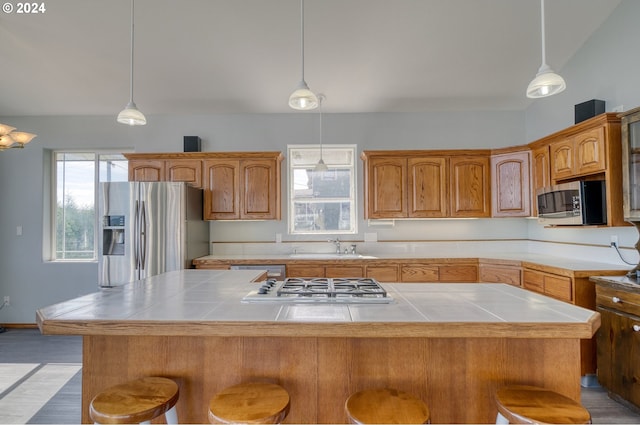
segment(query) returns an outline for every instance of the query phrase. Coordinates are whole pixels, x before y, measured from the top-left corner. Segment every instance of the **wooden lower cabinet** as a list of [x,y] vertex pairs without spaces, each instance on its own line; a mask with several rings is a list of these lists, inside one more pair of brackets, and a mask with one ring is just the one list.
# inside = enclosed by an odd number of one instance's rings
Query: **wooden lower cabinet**
[[573,289],[573,280],[571,277],[563,276],[541,271],[528,269],[524,269],[523,274],[523,287],[530,290],[541,293],[566,302],[574,302]]
[[439,282],[439,271],[437,266],[420,264],[420,263],[413,264],[401,264],[401,282]]
[[286,273],[287,277],[325,277],[325,270],[324,266],[310,265],[286,265]]
[[522,268],[518,266],[495,264],[490,263],[486,264],[480,263],[479,268],[479,282],[486,283],[504,283],[519,287],[522,287]]
[[398,274],[399,267],[396,265],[380,266],[370,265],[365,266],[365,277],[375,279],[380,282],[399,282],[399,272]]
[[614,398],[621,398],[640,408],[640,291],[633,292],[616,289],[598,284],[596,288],[596,296],[597,310],[601,315],[601,326],[597,333],[597,349],[598,377],[599,383],[610,391]]
[[349,278],[360,277],[364,276],[363,270],[363,266],[325,266],[325,276],[333,278]]
[[405,263],[401,265],[401,282],[434,282],[453,283],[478,282],[478,266],[475,264],[429,264],[427,265],[419,263]]

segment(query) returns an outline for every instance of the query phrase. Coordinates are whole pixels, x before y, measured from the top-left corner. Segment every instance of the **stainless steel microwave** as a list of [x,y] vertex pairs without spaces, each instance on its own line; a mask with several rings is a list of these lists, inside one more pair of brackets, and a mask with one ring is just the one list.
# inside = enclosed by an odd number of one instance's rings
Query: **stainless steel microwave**
[[537,196],[538,218],[539,222],[550,225],[599,225],[607,223],[606,206],[606,189],[604,180],[593,180],[591,181],[575,181],[542,188],[537,190]]

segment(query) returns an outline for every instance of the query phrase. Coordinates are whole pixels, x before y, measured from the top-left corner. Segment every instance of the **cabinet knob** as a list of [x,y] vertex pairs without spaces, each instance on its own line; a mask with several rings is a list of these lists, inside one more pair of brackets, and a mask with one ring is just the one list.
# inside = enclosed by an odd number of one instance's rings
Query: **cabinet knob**
[[620,303],[621,301],[622,300],[618,297],[614,297],[616,296],[612,297],[613,304],[614,303]]
[[640,331],[640,325],[633,325],[633,327],[632,327],[634,331],[635,332],[636,332]]

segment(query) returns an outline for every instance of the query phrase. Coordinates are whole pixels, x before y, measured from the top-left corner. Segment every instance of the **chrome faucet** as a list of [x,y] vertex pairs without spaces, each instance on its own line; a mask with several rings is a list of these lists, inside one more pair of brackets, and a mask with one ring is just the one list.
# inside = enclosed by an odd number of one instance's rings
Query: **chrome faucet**
[[329,239],[328,242],[334,243],[336,247],[336,254],[340,254],[342,253],[341,250],[340,242],[339,238],[335,238],[337,239]]

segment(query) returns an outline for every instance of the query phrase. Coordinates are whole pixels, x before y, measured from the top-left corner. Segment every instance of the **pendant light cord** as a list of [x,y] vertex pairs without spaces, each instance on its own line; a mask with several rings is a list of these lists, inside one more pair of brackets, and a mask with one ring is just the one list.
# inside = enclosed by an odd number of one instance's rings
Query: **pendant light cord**
[[544,0],[541,0],[541,31],[542,53],[542,66],[546,65],[546,50],[545,29],[545,4]]
[[300,6],[301,14],[301,47],[300,45],[301,51],[301,73],[302,81],[305,81],[304,74],[304,0],[301,0],[301,8]]
[[131,0],[131,44],[130,48],[131,56],[130,60],[131,64],[130,73],[130,102],[133,103],[133,93],[134,87],[133,89],[134,81],[133,83],[134,77],[134,4],[135,0]]

